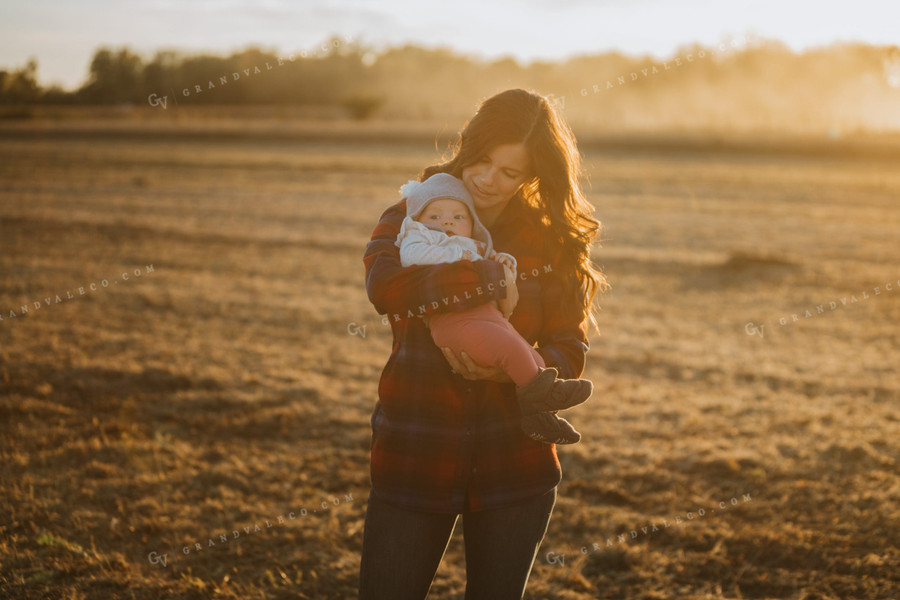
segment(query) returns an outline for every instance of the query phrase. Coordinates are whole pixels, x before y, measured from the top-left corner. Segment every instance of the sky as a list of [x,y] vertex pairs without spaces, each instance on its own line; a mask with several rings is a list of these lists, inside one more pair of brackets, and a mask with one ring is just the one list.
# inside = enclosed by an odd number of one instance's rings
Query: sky
[[128,47],[149,59],[159,48],[226,54],[254,45],[281,55],[302,50],[312,51],[332,35],[369,45],[375,50],[412,43],[427,47],[448,47],[465,54],[487,58],[511,56],[523,62],[616,51],[632,55],[648,55],[659,60],[676,54],[679,47],[692,43],[711,45],[734,39],[778,39],[797,52],[838,42],[862,42],[880,45],[900,45],[900,3],[895,0],[814,1],[764,0],[443,0],[114,0],[0,0],[0,70],[22,67],[30,57],[38,61],[38,79],[43,86],[57,84],[71,90],[85,82],[91,57],[99,46]]

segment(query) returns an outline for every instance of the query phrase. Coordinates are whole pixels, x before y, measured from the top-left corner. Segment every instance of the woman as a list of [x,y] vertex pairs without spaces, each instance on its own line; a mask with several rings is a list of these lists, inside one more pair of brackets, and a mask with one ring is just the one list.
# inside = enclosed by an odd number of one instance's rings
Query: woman
[[379,397],[372,416],[371,476],[372,488],[367,507],[360,575],[360,599],[425,599],[460,513],[463,521],[467,577],[466,599],[521,599],[554,505],[561,472],[555,445],[534,441],[522,433],[514,385],[500,369],[479,367],[464,355],[436,347],[418,314],[465,310],[497,298],[512,314],[510,322],[563,378],[578,378],[583,371],[587,348],[586,323],[595,324],[591,300],[607,283],[590,261],[590,247],[601,226],[579,187],[580,161],[573,134],[555,108],[544,97],[515,88],[486,99],[462,132],[452,160],[424,169],[420,181],[442,171],[460,178],[473,198],[478,218],[488,228],[496,248],[517,257],[519,280],[507,280],[508,270],[492,259],[402,268],[395,240],[406,212],[405,199],[384,211],[364,255],[368,296],[380,314],[388,315],[394,335],[392,352],[379,382]]

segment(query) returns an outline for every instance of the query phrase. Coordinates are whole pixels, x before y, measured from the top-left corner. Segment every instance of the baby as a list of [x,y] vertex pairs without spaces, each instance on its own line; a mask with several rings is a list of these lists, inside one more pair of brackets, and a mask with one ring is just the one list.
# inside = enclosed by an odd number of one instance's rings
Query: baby
[[[492,301],[468,310],[435,314],[425,321],[437,346],[450,348],[455,352],[465,351],[480,366],[496,366],[504,371],[516,385],[516,394],[522,415],[522,430],[533,439],[548,443],[569,444],[578,442],[581,437],[568,421],[555,415],[555,411],[572,407],[586,401],[592,393],[592,382],[583,379],[571,380],[557,379],[558,372],[554,367],[547,368],[541,356],[514,328]],[[436,264],[465,260],[476,261],[484,258],[498,261],[507,267],[515,282],[516,260],[510,254],[494,252],[490,234],[477,217],[472,200],[461,180],[445,173],[438,173],[423,182],[412,181],[401,187],[400,192],[406,197],[407,213],[396,241],[403,266]]]

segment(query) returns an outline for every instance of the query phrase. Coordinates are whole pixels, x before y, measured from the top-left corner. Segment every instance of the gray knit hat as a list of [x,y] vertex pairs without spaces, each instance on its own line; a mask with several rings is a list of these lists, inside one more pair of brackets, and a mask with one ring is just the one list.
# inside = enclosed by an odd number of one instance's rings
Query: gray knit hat
[[447,173],[436,173],[423,182],[411,180],[400,188],[400,194],[406,198],[407,206],[407,216],[414,219],[420,214],[431,201],[441,198],[451,198],[464,203],[467,207],[473,220],[473,227],[472,238],[484,242],[487,246],[486,254],[492,250],[492,239],[487,229],[480,221],[475,210],[473,201],[461,180]]

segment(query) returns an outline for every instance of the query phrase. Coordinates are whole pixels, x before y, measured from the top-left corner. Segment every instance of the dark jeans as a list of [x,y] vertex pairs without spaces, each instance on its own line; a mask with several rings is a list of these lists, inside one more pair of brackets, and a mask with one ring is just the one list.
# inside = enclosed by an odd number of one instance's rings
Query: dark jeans
[[[359,600],[422,600],[426,598],[436,572],[451,538],[458,515],[425,513],[406,510],[385,502],[370,494],[366,514],[360,574]],[[542,496],[500,509],[462,513],[466,568],[465,600],[521,600],[537,553],[546,531],[557,495],[555,488]]]

